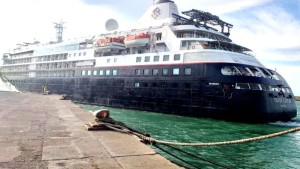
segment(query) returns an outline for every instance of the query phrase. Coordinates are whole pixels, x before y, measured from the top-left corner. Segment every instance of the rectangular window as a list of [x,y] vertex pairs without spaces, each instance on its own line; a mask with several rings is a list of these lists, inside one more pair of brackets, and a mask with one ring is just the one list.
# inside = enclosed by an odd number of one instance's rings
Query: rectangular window
[[135,75],[140,76],[141,74],[141,70],[140,69],[136,69],[135,71]]
[[137,82],[133,85],[138,88],[139,86],[140,88],[140,84],[141,83]]
[[174,57],[174,61],[176,61],[180,60],[180,56],[182,55],[179,54],[175,54]]
[[185,68],[184,70],[184,74],[187,75],[191,75],[191,68]]
[[155,62],[159,62],[159,56],[157,54],[155,57],[154,55],[153,61]]
[[173,75],[179,75],[180,71],[179,68],[173,68]]
[[110,75],[110,70],[106,70],[105,75],[108,76]]
[[140,57],[136,57],[136,61],[137,63],[141,62],[142,58]]
[[97,70],[94,70],[93,73],[94,76],[98,75],[97,74]]
[[145,61],[146,62],[150,62],[150,56],[145,56],[144,62]]
[[91,70],[88,70],[88,76],[92,75],[91,74]]
[[149,69],[144,69],[144,75],[149,75]]
[[81,75],[84,76],[86,75],[86,71],[84,70],[82,70]]
[[169,61],[169,55],[164,55],[163,57],[163,61]]
[[114,58],[114,62],[117,62],[117,58]]
[[100,70],[99,73],[100,76],[103,76],[104,74],[104,70]]
[[79,53],[79,56],[81,56],[81,53]]
[[118,71],[116,70],[111,71],[113,72],[113,76],[117,76]]
[[168,75],[168,69],[166,68],[164,69],[163,70],[163,75]]
[[76,53],[74,53],[74,58],[76,55]]
[[154,76],[158,75],[159,71],[158,69],[154,69],[153,68],[152,73]]
[[84,51],[83,56],[86,56],[86,52],[85,53]]
[[110,63],[110,59],[107,59],[107,63]]

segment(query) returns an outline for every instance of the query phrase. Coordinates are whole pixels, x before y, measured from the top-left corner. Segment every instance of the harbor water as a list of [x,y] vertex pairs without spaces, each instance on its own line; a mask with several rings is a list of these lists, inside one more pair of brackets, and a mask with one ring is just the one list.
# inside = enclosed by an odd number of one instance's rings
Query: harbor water
[[[227,141],[248,138],[274,133],[296,127],[300,127],[300,102],[297,102],[298,117],[289,122],[278,122],[266,124],[248,124],[209,119],[194,118],[163,114],[121,109],[109,108],[112,118],[116,120],[124,123],[128,126],[144,133],[148,133],[156,139],[180,142],[210,142]],[[232,168],[270,168],[274,169],[291,168],[300,168],[300,132],[260,141],[249,143],[234,145],[217,146],[207,147],[178,147],[180,149],[195,155]],[[158,152],[170,160],[188,168],[195,168],[194,166],[201,168],[219,168],[209,163],[179,152],[165,146],[159,145],[159,146],[178,157],[183,158],[186,162],[181,161],[158,149],[153,147]],[[107,107],[80,105],[84,109],[92,111],[98,110]]]

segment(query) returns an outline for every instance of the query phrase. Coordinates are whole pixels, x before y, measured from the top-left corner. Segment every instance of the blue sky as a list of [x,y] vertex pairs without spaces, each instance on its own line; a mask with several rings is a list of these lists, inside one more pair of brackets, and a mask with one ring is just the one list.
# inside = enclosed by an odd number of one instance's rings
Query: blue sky
[[[231,35],[231,39],[236,43],[252,49],[256,57],[265,65],[269,68],[277,70],[288,82],[292,88],[295,94],[300,96],[300,28],[300,0],[200,0],[174,0],[180,11],[192,9],[197,9],[210,12],[219,16],[221,19],[234,25]],[[77,38],[89,35],[100,34],[104,32],[104,24],[107,19],[113,18],[119,21],[120,29],[128,29],[137,22],[141,16],[153,2],[152,0],[10,0],[8,1],[0,1],[0,20],[2,24],[0,35],[0,53],[15,47],[16,43],[28,42],[38,40],[45,43],[51,40],[54,40],[55,34],[52,23],[61,20],[65,21],[67,29],[65,30],[64,39],[70,39]]]

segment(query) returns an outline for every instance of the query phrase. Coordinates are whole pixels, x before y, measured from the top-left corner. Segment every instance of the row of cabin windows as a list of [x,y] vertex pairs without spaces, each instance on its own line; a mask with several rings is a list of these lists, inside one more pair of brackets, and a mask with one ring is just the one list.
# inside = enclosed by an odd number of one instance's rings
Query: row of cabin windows
[[[174,61],[179,61],[181,56],[180,54],[175,54],[173,58]],[[160,58],[160,57],[159,55],[155,55],[153,58],[153,62],[159,62]],[[170,60],[170,56],[168,55],[163,55],[163,61],[168,61]],[[150,56],[145,56],[144,58],[144,62],[150,62],[151,58],[150,60]],[[142,62],[142,57],[140,56],[138,57],[136,57],[136,62],[138,63]]]
[[[115,58],[112,60],[116,63],[118,60],[119,59]],[[107,63],[111,63],[111,59],[107,59]]]
[[[81,53],[81,52],[77,53],[74,53],[73,55],[74,57],[77,56],[78,53],[78,56],[86,56],[86,52]],[[71,55],[73,54],[69,54],[69,57],[73,56]]]
[[109,75],[117,76],[118,74],[118,70],[82,70],[81,73],[82,76],[91,76],[91,75],[95,76],[99,75],[100,76],[111,76]]
[[[134,85],[135,88],[139,88],[143,87],[141,88],[150,87],[154,87],[169,88],[178,88],[181,86],[177,83],[170,83],[162,82],[164,83],[159,83],[153,82],[155,83],[139,82],[135,82]],[[183,85],[182,83],[182,88],[186,89],[190,89],[191,88],[191,84],[189,83],[184,83]]]
[[[99,75],[100,76],[107,76],[111,75],[116,76],[118,75],[118,70],[82,70],[81,73],[82,76],[91,76],[91,75],[95,76]],[[135,75],[138,76],[142,75],[142,74],[146,76],[153,74],[154,76],[159,75],[160,71],[159,69],[152,69],[152,72],[151,69],[146,69],[140,70],[142,69],[136,69],[135,71]],[[173,68],[171,72],[172,72],[172,75],[180,75],[180,68]],[[184,75],[191,75],[192,71],[191,72],[191,68],[184,68]],[[169,75],[169,71],[170,72],[168,68],[164,68],[161,71],[163,76],[164,75]]]
[[[151,73],[151,69],[146,69],[140,70],[142,69],[136,69],[135,71],[135,75],[138,76],[142,75],[142,73],[146,76],[151,75],[155,75],[153,76],[159,75],[160,72],[159,69],[152,69],[152,71]],[[180,75],[180,68],[173,68],[172,71],[172,75]],[[192,71],[191,72],[191,68],[184,68],[184,75],[191,75]],[[164,75],[169,75],[169,71],[170,72],[168,68],[164,68],[161,71],[163,76]]]

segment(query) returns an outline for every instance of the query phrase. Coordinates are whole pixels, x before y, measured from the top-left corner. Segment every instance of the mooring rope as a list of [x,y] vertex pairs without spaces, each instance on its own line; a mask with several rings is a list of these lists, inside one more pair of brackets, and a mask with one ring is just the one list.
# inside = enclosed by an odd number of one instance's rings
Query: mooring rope
[[218,146],[225,145],[238,144],[251,142],[267,139],[292,133],[300,131],[300,127],[295,128],[284,131],[266,135],[251,138],[235,140],[231,141],[214,142],[210,142],[204,143],[205,142],[190,143],[178,142],[168,141],[158,140],[151,137],[146,136],[137,132],[131,131],[125,128],[124,126],[114,125],[107,123],[103,123],[103,125],[113,130],[114,130],[125,133],[132,134],[136,135],[136,136],[145,141],[147,141],[151,143],[152,144],[161,144],[165,145],[182,146]]

